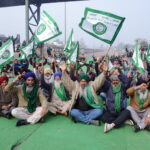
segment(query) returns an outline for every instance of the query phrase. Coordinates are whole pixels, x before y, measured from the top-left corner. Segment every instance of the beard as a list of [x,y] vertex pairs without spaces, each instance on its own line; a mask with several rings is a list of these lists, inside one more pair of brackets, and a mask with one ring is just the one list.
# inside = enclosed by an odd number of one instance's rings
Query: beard
[[31,93],[34,87],[35,86],[31,84],[26,86],[26,91],[27,93]]
[[142,93],[139,89],[138,91],[139,97],[140,100],[145,99],[146,99],[148,94],[148,90],[147,89],[143,92],[142,90]]
[[51,76],[48,76],[44,75],[44,79],[47,84],[51,83],[50,82]]
[[86,93],[87,89],[86,86],[80,86],[79,97],[80,99],[83,95],[84,94],[87,98],[87,91]]
[[55,79],[54,84],[56,88],[56,89],[60,89],[60,86],[62,82],[61,81],[61,80],[58,81],[56,80]]

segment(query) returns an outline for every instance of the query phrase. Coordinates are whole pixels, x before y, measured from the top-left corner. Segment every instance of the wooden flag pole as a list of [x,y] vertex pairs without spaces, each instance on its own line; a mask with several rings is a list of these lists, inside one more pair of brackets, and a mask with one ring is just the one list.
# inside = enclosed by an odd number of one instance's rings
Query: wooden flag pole
[[112,45],[110,45],[106,53],[105,54],[104,59],[103,57],[102,63],[102,65],[104,61],[110,50]]

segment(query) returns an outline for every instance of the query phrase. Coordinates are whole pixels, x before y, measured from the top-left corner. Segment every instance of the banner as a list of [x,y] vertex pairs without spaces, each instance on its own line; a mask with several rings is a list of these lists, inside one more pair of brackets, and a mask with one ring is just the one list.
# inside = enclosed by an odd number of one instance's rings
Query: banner
[[68,60],[68,62],[76,62],[79,58],[79,42],[77,42],[69,57]]
[[21,51],[23,56],[21,57],[23,60],[24,56],[26,58],[34,56],[33,55],[34,46],[34,42],[33,41],[27,45],[20,48]]
[[141,73],[145,73],[145,71],[143,63],[141,57],[141,52],[139,50],[139,45],[137,40],[136,43],[136,47],[134,51],[132,59],[132,63],[136,66]]
[[35,35],[35,37],[34,37],[36,42],[38,43],[36,44],[40,44],[56,37],[60,35],[62,33],[59,30],[59,29],[55,21],[51,18],[46,11],[43,11],[42,15],[41,16],[40,21],[37,28]]
[[118,34],[122,26],[125,19],[125,18],[119,16],[106,12],[92,9],[88,8],[86,8],[84,14],[84,18],[82,18],[81,23],[80,21],[79,27],[83,30],[96,38],[105,42],[108,44],[112,45]]
[[12,61],[14,59],[14,55],[13,42],[13,38],[11,37],[10,39],[3,44],[0,48],[0,68],[1,68]]

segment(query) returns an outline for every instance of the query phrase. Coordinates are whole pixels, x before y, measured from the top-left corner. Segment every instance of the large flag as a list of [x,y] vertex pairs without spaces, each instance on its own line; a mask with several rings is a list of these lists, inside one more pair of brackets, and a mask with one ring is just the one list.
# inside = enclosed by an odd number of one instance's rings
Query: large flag
[[34,46],[34,42],[33,41],[27,45],[20,48],[20,49],[22,53],[22,57],[19,59],[24,59],[30,57],[34,56],[33,55]]
[[96,38],[105,42],[111,45],[112,45],[120,30],[122,26],[125,19],[125,18],[119,16],[106,12],[92,9],[88,8],[86,8],[84,14],[84,18],[82,18],[81,23],[80,21],[79,27],[83,30]]
[[147,50],[146,58],[147,62],[150,62],[150,43]]
[[79,58],[79,42],[77,42],[69,57],[68,60],[68,62],[76,62]]
[[136,43],[136,47],[133,54],[132,61],[132,62],[137,68],[141,73],[145,73],[145,71],[143,63],[141,57],[141,52],[139,50],[139,45],[137,40]]
[[13,42],[13,38],[12,37],[1,46],[3,47],[0,47],[0,68],[1,68],[12,61],[14,58]]
[[35,39],[38,45],[39,44],[40,44],[54,38],[62,33],[60,32],[58,27],[56,23],[46,11],[43,11],[42,15],[41,16],[40,21],[37,28],[35,35]]

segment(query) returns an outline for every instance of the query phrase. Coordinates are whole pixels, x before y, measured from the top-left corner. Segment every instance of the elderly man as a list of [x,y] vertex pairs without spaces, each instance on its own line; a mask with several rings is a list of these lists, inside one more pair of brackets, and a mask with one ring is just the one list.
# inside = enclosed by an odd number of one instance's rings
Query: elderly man
[[100,125],[100,123],[98,120],[94,120],[101,116],[103,111],[102,107],[99,103],[98,98],[96,92],[103,84],[105,80],[106,73],[108,68],[106,65],[104,65],[103,70],[104,71],[100,76],[99,74],[98,78],[94,81],[89,82],[89,78],[87,75],[83,74],[82,73],[79,77],[79,82],[77,81],[73,82],[67,74],[66,71],[67,67],[65,63],[64,61],[61,68],[62,70],[62,82],[66,88],[72,96],[72,100],[69,110],[71,112],[71,116],[77,121],[84,122],[82,123],[89,124]]
[[136,125],[134,127],[134,131],[137,132],[141,130],[146,129],[149,131],[150,131],[150,113],[149,109],[150,103],[150,95],[147,84],[143,82],[141,82],[141,84],[135,87],[132,87],[127,90],[127,95],[131,97],[130,104],[131,105],[126,108],[130,111],[132,119],[135,121]]
[[11,116],[11,112],[16,106],[18,101],[16,100],[18,100],[16,95],[11,94],[11,93],[6,91],[5,88],[8,83],[8,77],[6,76],[1,76],[0,79],[0,116],[3,116],[9,119]]
[[[46,99],[43,94],[39,87],[35,82],[35,74],[31,72],[29,72],[24,75],[25,83],[22,85],[16,86],[16,82],[20,80],[21,78],[20,74],[13,82],[9,83],[6,87],[6,91],[9,91],[18,95],[19,101],[18,108],[13,109],[12,114],[15,117],[19,119],[22,119],[17,121],[16,126],[25,125],[31,123],[29,124],[34,124],[36,123],[46,114],[47,110],[47,103]],[[41,107],[40,105],[41,103]]]
[[[102,116],[102,120],[105,124],[104,128],[104,132],[107,132],[115,127],[116,128],[120,127],[128,118],[129,120],[130,114],[129,110],[126,109],[126,98],[127,98],[126,94],[126,90],[131,81],[131,80],[124,75],[119,73],[118,71],[114,71],[114,72],[110,77],[111,82],[107,80],[105,82],[103,87],[102,88],[106,94],[107,99],[106,100],[106,110]],[[131,123],[129,122],[131,125],[132,123],[131,121]]]
[[52,97],[50,101],[49,103],[48,101],[48,110],[52,113],[56,115],[56,113],[62,114],[66,116],[67,116],[66,108],[70,105],[71,101],[70,102],[70,97],[68,92],[64,87],[61,81],[61,76],[62,76],[60,72],[58,72],[54,74],[54,79],[55,79],[54,83],[52,87]]

